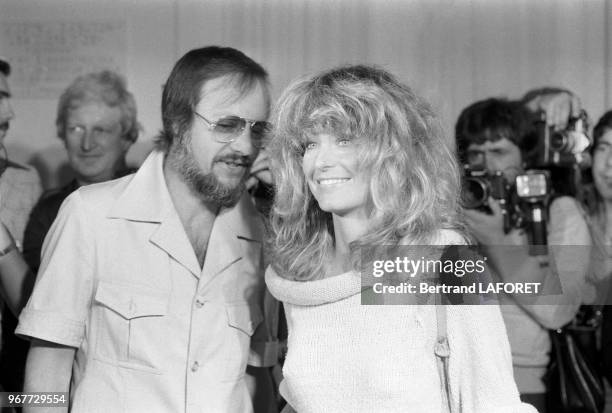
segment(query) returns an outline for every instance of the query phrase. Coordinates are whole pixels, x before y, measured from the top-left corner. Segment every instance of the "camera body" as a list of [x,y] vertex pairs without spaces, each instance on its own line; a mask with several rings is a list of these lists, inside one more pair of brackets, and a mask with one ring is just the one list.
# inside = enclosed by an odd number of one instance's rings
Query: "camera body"
[[463,181],[462,190],[462,203],[464,208],[488,211],[488,199],[491,197],[497,200],[504,201],[508,198],[510,187],[502,172],[498,171],[491,174],[484,170],[480,169],[473,169],[466,165]]
[[546,115],[541,113],[539,119],[535,123],[537,135],[537,146],[535,155],[533,158],[533,166],[538,167],[558,166],[561,167],[571,167],[577,164],[586,167],[590,166],[590,159],[586,153],[586,149],[591,145],[591,140],[588,134],[588,116],[583,109],[580,115],[569,120],[567,126],[564,130],[556,131],[553,126],[548,126],[546,122]]
[[587,150],[591,144],[591,139],[588,133],[588,117],[584,109],[579,116],[570,119],[567,126],[564,130],[556,130],[551,126],[547,126],[545,114],[541,113],[539,118],[535,123],[537,141],[535,149],[529,157],[529,167],[549,171],[552,192],[557,195],[567,195],[583,199],[583,182],[587,181],[588,176],[586,172],[591,165],[591,157]]
[[[489,197],[498,201],[504,216],[504,229],[507,234],[512,228],[521,228],[532,225],[534,221],[546,222],[546,209],[542,207],[547,204],[552,192],[550,174],[548,170],[528,170],[521,174],[516,176],[515,182],[509,183],[501,171],[496,171],[492,173],[479,169],[475,170],[466,166],[462,189],[462,203],[465,209],[476,209],[487,213],[491,212],[488,202]],[[540,230],[537,235],[531,237],[534,244],[546,243],[541,240]],[[534,216],[534,210],[539,212]]]
[[502,214],[504,231],[508,233],[512,228],[524,228],[529,240],[529,255],[547,255],[547,235],[546,224],[548,220],[548,206],[553,197],[564,195],[574,196],[580,200],[584,199],[584,190],[585,172],[592,162],[587,150],[591,143],[588,133],[588,121],[586,112],[582,111],[580,116],[570,119],[566,128],[559,131],[547,124],[544,112],[535,122],[533,127],[523,138],[521,148],[522,160],[527,162],[527,170],[516,176],[515,182],[508,182],[501,171],[490,172],[472,169],[466,166],[462,189],[462,203],[465,209],[474,209],[489,213],[493,213],[488,203],[489,198],[497,199]]
[[506,179],[502,171],[495,171],[491,173],[481,169],[473,169],[466,165],[462,186],[462,191],[461,196],[463,207],[467,209],[475,209],[487,213],[492,213],[488,202],[489,198],[495,199],[499,204],[502,210],[504,222],[504,230],[507,234],[513,227],[520,227],[521,223],[519,222],[520,216],[514,213],[516,209],[513,202],[512,187]]

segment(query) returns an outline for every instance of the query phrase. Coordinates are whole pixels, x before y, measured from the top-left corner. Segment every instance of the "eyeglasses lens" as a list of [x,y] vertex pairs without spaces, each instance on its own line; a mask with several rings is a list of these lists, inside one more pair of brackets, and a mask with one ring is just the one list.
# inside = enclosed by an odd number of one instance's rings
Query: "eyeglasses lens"
[[[229,117],[218,120],[215,125],[214,131],[221,135],[220,138],[229,141],[241,134],[241,133],[245,128],[248,121],[242,118],[236,117]],[[250,123],[251,133],[251,138],[254,145],[260,147],[266,135],[271,130],[269,123],[259,121],[257,122]]]

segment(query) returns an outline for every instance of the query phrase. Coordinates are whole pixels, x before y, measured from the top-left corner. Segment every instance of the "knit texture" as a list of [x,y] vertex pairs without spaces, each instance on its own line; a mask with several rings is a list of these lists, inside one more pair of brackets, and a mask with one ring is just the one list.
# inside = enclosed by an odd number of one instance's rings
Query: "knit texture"
[[[440,378],[437,371],[434,350],[437,332],[435,307],[430,305],[414,306],[365,306],[360,303],[361,280],[358,273],[348,272],[319,280],[300,282],[281,277],[270,267],[265,275],[269,290],[276,298],[284,302],[289,331],[287,356],[283,370],[284,380],[281,384],[281,394],[299,413],[340,412],[418,412],[429,413],[442,412]],[[536,412],[531,406],[521,404],[512,375],[510,350],[499,308],[495,305],[477,306],[448,306],[447,329],[451,354],[449,361],[450,398],[455,412],[475,413],[506,412]]]

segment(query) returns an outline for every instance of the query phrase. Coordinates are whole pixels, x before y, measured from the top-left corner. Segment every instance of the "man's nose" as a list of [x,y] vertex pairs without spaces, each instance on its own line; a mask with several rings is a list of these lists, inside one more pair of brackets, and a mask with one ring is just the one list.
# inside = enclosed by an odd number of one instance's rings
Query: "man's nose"
[[483,165],[486,171],[490,173],[492,173],[500,169],[497,161],[492,157],[488,157],[485,152],[484,154],[483,152]]
[[252,132],[250,127],[251,126],[247,124],[244,129],[240,133],[230,144],[230,145],[234,150],[243,154],[244,155],[256,155],[259,149],[254,145],[252,138]]
[[92,130],[85,130],[81,139],[81,150],[86,152],[91,150],[95,145],[94,138],[94,131]]

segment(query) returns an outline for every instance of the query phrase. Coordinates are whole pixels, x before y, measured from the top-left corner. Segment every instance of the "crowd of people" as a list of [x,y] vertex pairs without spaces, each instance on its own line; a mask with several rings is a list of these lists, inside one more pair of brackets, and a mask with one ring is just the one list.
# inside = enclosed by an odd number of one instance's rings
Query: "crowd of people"
[[[163,125],[152,152],[137,170],[126,165],[126,154],[139,135],[136,103],[122,76],[108,70],[75,78],[58,100],[56,127],[75,178],[63,187],[43,194],[39,177],[33,168],[8,161],[0,178],[0,291],[3,302],[0,386],[6,392],[56,392],[70,395],[64,411],[171,412],[458,412],[549,412],[553,389],[546,377],[551,358],[551,333],[573,321],[582,306],[606,304],[612,266],[612,111],[605,114],[595,126],[590,150],[592,197],[547,193],[543,203],[545,249],[533,254],[534,235],[516,222],[508,226],[511,199],[488,196],[481,208],[466,208],[462,201],[462,167],[500,177],[513,194],[515,181],[534,167],[533,156],[541,148],[536,119],[543,118],[552,134],[564,130],[581,109],[578,98],[564,89],[540,89],[517,101],[492,98],[473,103],[460,113],[452,142],[430,105],[391,73],[373,66],[357,65],[334,68],[295,81],[272,103],[268,74],[261,65],[234,48],[211,46],[189,51],[177,61],[164,85],[161,105]],[[423,303],[416,297],[400,305],[364,305],[364,274],[372,258],[362,251],[380,245],[401,247],[430,246],[433,252],[477,244],[488,260],[489,276],[504,283],[530,283],[561,288],[556,294],[533,296],[503,292],[479,305],[450,305],[448,300]],[[612,313],[605,307],[596,358],[602,373],[612,380]],[[0,58],[0,144],[14,115],[10,102],[10,63]],[[45,411],[43,407],[24,405],[24,411]],[[286,323],[288,335],[278,331]]]

